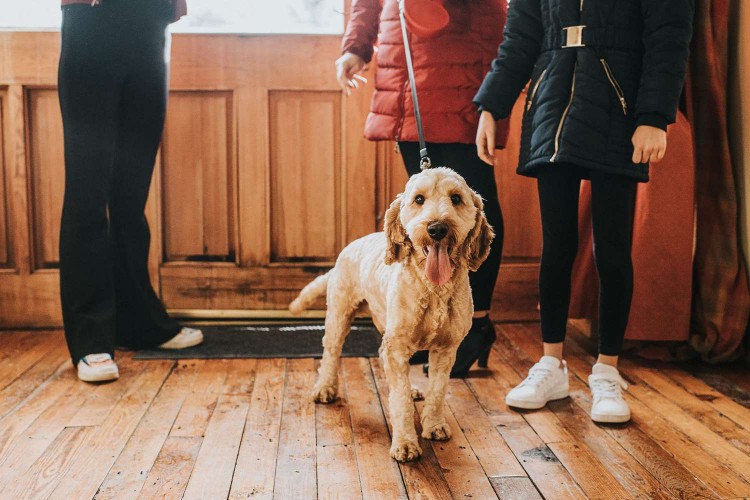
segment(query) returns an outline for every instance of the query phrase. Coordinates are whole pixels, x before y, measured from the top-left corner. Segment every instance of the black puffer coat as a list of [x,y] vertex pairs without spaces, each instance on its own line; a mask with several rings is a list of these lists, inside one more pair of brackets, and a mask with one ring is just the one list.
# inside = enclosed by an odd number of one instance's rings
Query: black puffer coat
[[633,164],[632,136],[637,125],[650,125],[664,129],[675,120],[677,106],[683,85],[692,29],[693,0],[511,0],[504,38],[492,67],[474,100],[477,105],[499,118],[507,117],[523,87],[531,78],[525,110],[518,173],[534,177],[540,166],[552,163],[570,163],[623,175],[642,181],[648,181],[648,164]]

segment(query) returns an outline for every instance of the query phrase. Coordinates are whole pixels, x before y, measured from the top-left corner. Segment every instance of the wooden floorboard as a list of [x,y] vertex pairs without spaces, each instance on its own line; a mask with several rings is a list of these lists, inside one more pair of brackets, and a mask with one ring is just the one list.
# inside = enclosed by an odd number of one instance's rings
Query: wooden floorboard
[[[631,424],[599,425],[590,420],[591,396],[586,382],[594,357],[587,340],[572,334],[565,345],[572,396],[534,412],[513,411],[504,404],[505,393],[522,379],[541,354],[538,324],[498,324],[498,338],[490,356],[490,370],[473,369],[468,379],[449,381],[445,412],[454,436],[447,442],[420,441],[424,456],[414,463],[398,464],[389,457],[388,385],[379,359],[345,358],[340,365],[338,401],[327,405],[314,404],[309,397],[319,362],[307,359],[136,361],[130,353],[117,353],[122,378],[112,384],[86,385],[77,380],[60,331],[0,332],[0,498],[60,499],[301,498],[343,499],[398,498],[550,499],[567,498],[750,498],[750,381],[746,367],[662,364],[632,358],[621,361],[621,372],[631,385],[625,394],[634,415]],[[430,383],[418,367],[411,367],[411,382],[424,391]],[[419,432],[423,402],[415,402],[415,424]]]

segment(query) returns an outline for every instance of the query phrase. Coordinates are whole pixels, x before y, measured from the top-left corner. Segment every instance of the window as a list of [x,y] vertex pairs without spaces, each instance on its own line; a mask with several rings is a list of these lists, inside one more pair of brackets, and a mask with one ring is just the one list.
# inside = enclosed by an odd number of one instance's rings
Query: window
[[[189,15],[173,25],[173,32],[264,33],[286,33],[339,34],[343,32],[344,24],[344,0],[188,0]],[[39,29],[52,29],[60,27],[60,0],[0,0],[0,28]]]
[[343,0],[188,0],[189,15],[174,25],[173,32],[219,32],[242,33],[296,33],[341,34],[344,27]]

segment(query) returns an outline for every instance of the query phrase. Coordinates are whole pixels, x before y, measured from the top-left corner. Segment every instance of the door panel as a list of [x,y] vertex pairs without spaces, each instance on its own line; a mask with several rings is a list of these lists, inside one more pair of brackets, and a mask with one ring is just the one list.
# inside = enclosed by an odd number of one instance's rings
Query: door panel
[[334,91],[318,92],[272,91],[270,95],[270,116],[271,226],[271,262],[332,262],[341,248],[341,223],[340,216],[341,158],[340,149],[341,93]]
[[234,221],[237,217],[235,206],[236,177],[233,151],[234,139],[232,92],[201,92],[171,92],[162,151],[162,186],[164,214],[164,261],[169,262],[193,260],[234,262],[236,258]]
[[26,92],[29,156],[31,175],[32,211],[33,215],[34,265],[37,269],[59,268],[59,222],[61,214],[65,180],[62,123],[59,108],[57,91],[50,89],[30,89]]

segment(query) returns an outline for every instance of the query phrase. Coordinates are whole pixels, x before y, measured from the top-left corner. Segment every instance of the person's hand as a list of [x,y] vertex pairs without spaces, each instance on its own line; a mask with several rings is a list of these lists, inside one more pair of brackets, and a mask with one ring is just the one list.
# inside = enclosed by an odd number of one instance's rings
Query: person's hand
[[489,111],[482,111],[480,117],[476,138],[477,153],[481,160],[489,164],[494,166],[494,162],[495,158],[494,153],[495,149],[496,123],[494,118]]
[[660,128],[644,125],[637,127],[632,139],[634,150],[632,158],[633,163],[637,164],[650,162],[657,163],[663,158],[666,152],[667,145],[666,132]]
[[347,95],[351,95],[351,89],[355,89],[359,86],[358,81],[366,83],[367,79],[356,73],[366,68],[366,62],[359,56],[350,52],[346,52],[339,58],[335,62],[337,77],[338,82]]

